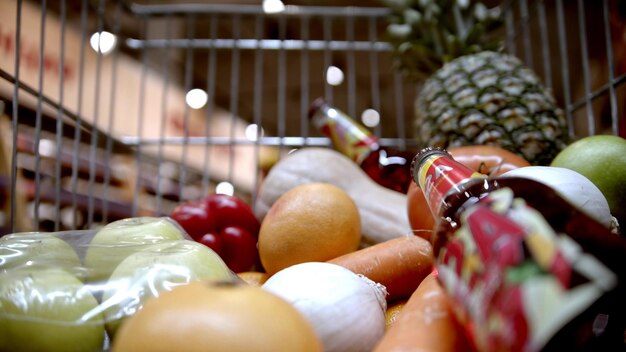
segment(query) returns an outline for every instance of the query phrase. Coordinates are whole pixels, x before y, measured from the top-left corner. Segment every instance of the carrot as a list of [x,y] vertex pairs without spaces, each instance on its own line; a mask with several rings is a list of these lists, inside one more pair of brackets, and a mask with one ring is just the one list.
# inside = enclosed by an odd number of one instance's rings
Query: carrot
[[437,279],[436,274],[432,273],[425,278],[407,301],[394,322],[387,330],[373,351],[376,352],[411,351],[428,352],[475,351],[466,336],[462,327],[455,317],[451,309],[451,302]]
[[433,255],[432,248],[429,242],[419,236],[409,235],[392,239],[340,256],[328,262],[343,266],[358,274],[362,274],[372,280],[385,286],[389,294],[386,298],[388,302],[408,298],[415,290],[419,284],[433,269]]

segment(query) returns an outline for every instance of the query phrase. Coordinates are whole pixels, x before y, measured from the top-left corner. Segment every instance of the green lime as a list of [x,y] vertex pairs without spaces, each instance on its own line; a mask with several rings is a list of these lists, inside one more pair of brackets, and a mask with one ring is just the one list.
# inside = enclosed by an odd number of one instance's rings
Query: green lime
[[596,135],[582,138],[569,145],[558,154],[552,162],[550,166],[564,167],[578,172],[586,177],[598,187],[608,201],[611,212],[623,228],[626,223],[626,139],[612,135]]

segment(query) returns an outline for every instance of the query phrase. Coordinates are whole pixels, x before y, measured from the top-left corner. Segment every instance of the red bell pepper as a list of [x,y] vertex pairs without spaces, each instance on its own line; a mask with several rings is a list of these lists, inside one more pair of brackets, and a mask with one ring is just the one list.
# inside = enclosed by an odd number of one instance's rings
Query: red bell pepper
[[238,197],[222,194],[212,194],[201,199],[182,203],[175,208],[170,215],[174,220],[178,222],[195,241],[202,243],[213,249],[225,262],[232,271],[239,272],[251,270],[259,263],[258,258],[257,242],[260,224],[249,205]]

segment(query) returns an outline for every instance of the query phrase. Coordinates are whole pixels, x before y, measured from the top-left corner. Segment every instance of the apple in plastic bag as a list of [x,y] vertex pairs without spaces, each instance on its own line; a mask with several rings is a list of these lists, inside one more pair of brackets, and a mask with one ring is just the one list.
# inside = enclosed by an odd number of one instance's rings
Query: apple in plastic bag
[[200,279],[222,281],[236,281],[237,277],[227,266],[220,256],[207,246],[191,240],[181,240],[154,244],[146,247],[142,250],[129,256],[121,262],[112,274],[104,289],[101,306],[104,313],[108,333],[113,335],[125,317],[132,315],[143,306],[143,302],[147,299],[158,296],[160,292],[171,290],[175,286],[182,285]]
[[77,275],[80,273],[80,259],[72,246],[62,239],[57,237],[52,233],[27,232],[29,233],[18,233],[10,234],[0,237],[0,274],[19,267],[32,266],[60,267],[66,269]]
[[175,221],[168,217],[135,217],[112,222],[106,225],[97,232],[89,244],[85,256],[84,265],[87,270],[88,282],[93,283],[104,283],[120,262],[130,255],[143,249],[148,245],[165,241],[185,239],[186,233]]
[[104,319],[97,309],[98,302],[83,283],[75,276],[60,268],[46,268],[40,267],[22,267],[0,274],[0,351],[102,351],[105,336]]

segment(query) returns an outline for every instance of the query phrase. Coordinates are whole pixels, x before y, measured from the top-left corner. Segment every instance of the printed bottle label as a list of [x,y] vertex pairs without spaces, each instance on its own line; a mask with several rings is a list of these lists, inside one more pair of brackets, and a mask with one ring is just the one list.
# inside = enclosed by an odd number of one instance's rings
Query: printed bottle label
[[436,154],[427,158],[419,170],[418,181],[420,187],[424,193],[425,197],[429,204],[434,215],[438,215],[444,197],[451,192],[458,191],[461,184],[468,179],[473,178],[483,178],[488,176],[464,167],[459,167],[458,163],[446,156]]
[[578,243],[565,234],[556,233],[540,213],[527,205],[523,199],[514,197],[513,191],[508,188],[502,188],[491,193],[466,209],[460,217],[460,225],[439,253],[437,260],[437,267],[442,285],[457,304],[454,305],[459,318],[469,328],[480,351],[538,351],[564,326],[617,284],[617,276],[594,257],[584,252]]
[[378,140],[373,134],[364,127],[356,123],[343,113],[335,108],[329,107],[322,107],[320,111],[314,115],[313,121],[317,128],[330,138],[336,149],[359,164],[374,150],[379,149]]

